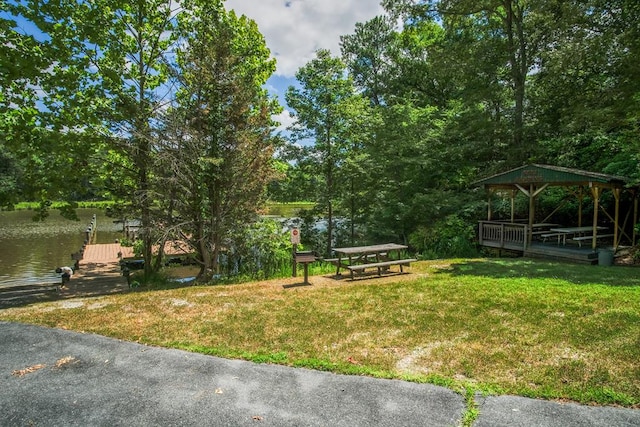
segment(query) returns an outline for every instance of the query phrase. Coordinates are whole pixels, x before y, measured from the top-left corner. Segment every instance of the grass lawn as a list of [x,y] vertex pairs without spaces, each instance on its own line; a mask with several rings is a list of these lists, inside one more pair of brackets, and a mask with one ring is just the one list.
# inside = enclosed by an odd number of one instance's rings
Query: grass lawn
[[86,301],[82,307],[67,308],[59,301],[0,311],[0,320],[18,321],[93,333],[153,345],[185,349],[218,356],[349,373],[443,384],[470,397],[477,391],[633,407],[640,406],[640,269],[632,267],[600,267],[518,259],[425,261],[412,264],[411,274],[355,281],[312,278],[313,286],[283,287],[283,280],[220,286],[203,286],[115,295]]

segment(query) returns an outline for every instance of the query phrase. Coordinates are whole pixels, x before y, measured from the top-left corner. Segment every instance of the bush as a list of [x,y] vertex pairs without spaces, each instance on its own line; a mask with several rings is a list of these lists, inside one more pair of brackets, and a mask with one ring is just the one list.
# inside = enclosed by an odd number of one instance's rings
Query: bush
[[281,224],[273,220],[265,219],[244,228],[224,245],[228,248],[221,257],[220,264],[226,275],[240,275],[247,276],[253,279],[268,278],[290,274],[292,262],[292,247],[289,232],[284,230]]
[[475,236],[475,230],[474,226],[466,222],[457,215],[453,214],[435,222],[433,225],[420,227],[409,236],[409,242],[412,248],[419,253],[426,259],[442,258],[475,257],[478,253],[474,242]]

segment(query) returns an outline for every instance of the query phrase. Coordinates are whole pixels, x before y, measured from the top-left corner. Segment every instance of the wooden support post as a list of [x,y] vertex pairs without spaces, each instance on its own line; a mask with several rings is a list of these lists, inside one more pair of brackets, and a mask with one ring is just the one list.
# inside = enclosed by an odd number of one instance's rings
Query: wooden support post
[[529,190],[526,189],[519,184],[515,184],[516,187],[529,198],[529,218],[528,227],[529,229],[526,238],[525,247],[530,245],[532,240],[533,225],[535,218],[535,198],[543,191],[549,186],[549,184],[545,184],[540,187],[536,189],[534,184],[530,184]]
[[637,235],[635,226],[638,222],[638,195],[636,191],[634,191],[633,196],[634,203],[634,207],[633,222],[632,245],[635,246],[636,242],[636,235]]
[[582,186],[579,187],[578,196],[578,226],[581,227],[582,225],[582,211],[584,195],[583,188]]
[[308,277],[308,267],[309,263],[308,262],[304,262],[306,263],[303,263],[304,269],[304,284],[307,285],[309,284]]
[[615,203],[614,226],[614,251],[617,250],[618,244],[619,219],[619,215],[621,188],[614,188],[613,191],[615,199]]
[[297,262],[296,258],[297,248],[297,244],[293,244],[293,254],[292,258],[293,260],[292,277],[296,277],[297,275]]
[[528,232],[525,238],[525,246],[530,246],[532,239],[532,234],[533,226],[535,218],[535,188],[533,184],[530,184],[529,199],[529,211]]
[[515,217],[515,199],[517,192],[517,190],[516,189],[512,189],[510,193],[511,193],[511,221],[513,224]]
[[590,184],[594,202],[593,224],[592,233],[593,238],[592,241],[592,248],[595,252],[597,245],[597,227],[598,217],[599,205],[600,191],[599,187],[595,186],[591,183]]
[[488,209],[487,220],[490,221],[492,220],[492,203],[491,205],[492,191],[490,190],[488,190]]

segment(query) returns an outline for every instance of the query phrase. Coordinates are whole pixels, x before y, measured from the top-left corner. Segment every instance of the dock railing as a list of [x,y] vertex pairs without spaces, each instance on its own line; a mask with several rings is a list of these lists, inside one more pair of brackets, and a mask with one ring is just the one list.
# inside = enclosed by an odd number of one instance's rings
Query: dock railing
[[515,223],[496,221],[479,221],[479,245],[484,246],[502,249],[525,251],[527,247],[527,239],[529,228],[527,224]]

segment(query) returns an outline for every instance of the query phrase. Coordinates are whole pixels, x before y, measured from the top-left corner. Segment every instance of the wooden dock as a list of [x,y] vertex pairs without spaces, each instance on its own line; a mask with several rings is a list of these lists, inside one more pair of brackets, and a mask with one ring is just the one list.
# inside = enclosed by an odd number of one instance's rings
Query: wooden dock
[[94,264],[103,264],[118,263],[120,258],[134,257],[133,248],[131,247],[126,247],[122,246],[118,243],[113,243],[111,244],[97,244],[87,245],[84,251],[83,258],[80,262],[80,269],[81,271],[83,266],[88,267]]
[[74,273],[70,281],[65,288],[60,288],[59,283],[51,283],[9,286],[0,288],[0,308],[16,306],[39,302],[78,297],[87,297],[125,292],[128,288],[127,280],[121,274],[119,262],[119,253],[123,257],[133,257],[133,251],[131,247],[124,247],[117,243],[111,244],[90,244],[85,246],[83,257],[79,262],[79,268]]
[[[120,266],[120,260],[134,257],[133,248],[121,246],[118,242],[108,244],[88,244],[84,246],[82,258],[78,260],[78,267],[65,288],[60,288],[60,283],[50,283],[23,285],[18,283],[14,286],[0,287],[0,308],[24,305],[36,302],[79,297],[87,297],[117,293],[128,291],[129,287],[126,279],[122,274]],[[187,255],[189,249],[186,244],[178,242],[167,242],[165,246],[165,254],[170,257],[181,257]]]

